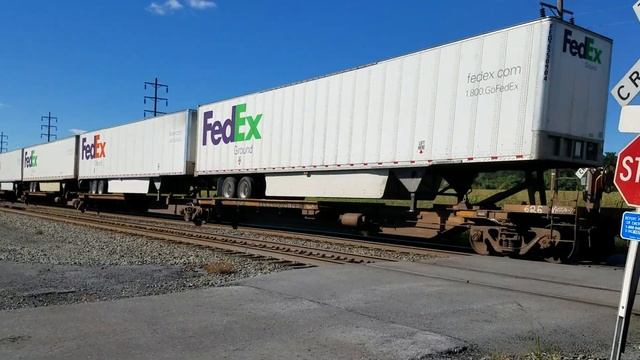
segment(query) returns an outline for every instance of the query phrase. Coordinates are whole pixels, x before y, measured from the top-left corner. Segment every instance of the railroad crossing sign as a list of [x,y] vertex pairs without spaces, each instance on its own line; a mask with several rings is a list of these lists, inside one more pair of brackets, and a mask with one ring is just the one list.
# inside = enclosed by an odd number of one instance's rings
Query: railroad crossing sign
[[640,135],[631,142],[619,153],[615,173],[614,183],[620,192],[624,200],[629,206],[640,207]]
[[628,105],[622,107],[618,129],[620,132],[635,133],[640,133],[640,106],[636,105]]
[[637,17],[638,17],[639,21],[640,19],[640,1],[639,1],[633,6],[635,7],[633,7]]
[[585,176],[589,169],[587,168],[580,168],[576,171],[575,176],[580,179],[581,179]]
[[611,93],[616,100],[620,106],[625,106],[629,104],[635,97],[640,91],[640,58],[634,65],[626,74],[616,85],[611,91]]

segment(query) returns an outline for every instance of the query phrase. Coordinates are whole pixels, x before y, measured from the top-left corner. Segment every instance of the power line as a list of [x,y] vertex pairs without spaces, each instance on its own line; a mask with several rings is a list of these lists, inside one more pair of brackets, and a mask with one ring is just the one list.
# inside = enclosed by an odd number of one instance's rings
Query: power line
[[46,136],[47,140],[47,142],[51,142],[51,137],[53,137],[57,140],[57,136],[56,134],[51,132],[51,130],[57,131],[57,126],[53,125],[51,125],[51,121],[54,120],[57,125],[58,118],[56,117],[52,117],[50,112],[47,113],[49,114],[45,116],[41,116],[41,122],[45,120],[47,120],[47,124],[41,124],[41,131],[46,128],[46,133],[41,133],[41,138],[45,136]]
[[168,106],[168,99],[166,98],[158,97],[158,88],[164,88],[166,93],[168,93],[168,85],[158,83],[158,78],[156,77],[154,82],[144,82],[144,89],[146,90],[148,85],[153,87],[154,92],[154,96],[144,96],[144,103],[146,104],[148,99],[153,101],[153,110],[144,110],[144,117],[146,117],[147,113],[151,114],[155,117],[159,114],[166,114],[165,112],[161,112],[157,110],[158,101],[165,101],[165,106]]
[[0,153],[6,152],[8,149],[8,135],[5,135],[4,132],[0,132]]

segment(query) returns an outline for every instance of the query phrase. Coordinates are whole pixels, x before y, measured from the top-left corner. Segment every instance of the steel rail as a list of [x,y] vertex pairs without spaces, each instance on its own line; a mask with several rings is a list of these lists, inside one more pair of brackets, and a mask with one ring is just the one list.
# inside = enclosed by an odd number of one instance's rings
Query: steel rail
[[[243,224],[241,231],[260,236],[270,236],[300,240],[305,240],[335,245],[342,245],[366,249],[384,251],[410,255],[420,255],[434,257],[444,257],[453,255],[462,256],[469,256],[476,255],[469,252],[464,252],[436,249],[428,249],[424,247],[425,243],[416,241],[414,245],[397,244],[395,239],[390,243],[384,243],[389,240],[378,236],[375,240],[365,240],[358,238],[352,238],[353,235],[336,232],[320,231],[311,231],[294,227],[276,227],[247,224]],[[185,227],[189,225],[182,220],[144,215],[138,215],[100,212],[95,214],[86,212],[84,216],[93,217],[129,220],[141,221],[152,223]],[[66,213],[78,214],[77,210],[58,207],[31,205],[25,209],[41,208],[50,211],[57,210]],[[229,225],[208,223],[203,227],[221,230],[239,230]],[[212,235],[201,231],[196,227],[190,227],[190,233]],[[22,209],[24,207],[16,207]]]
[[[317,258],[313,256],[285,253],[239,245],[230,245],[226,243],[216,243],[209,240],[204,240],[197,238],[200,234],[195,238],[137,229],[122,229],[114,228],[114,221],[110,221],[111,224],[101,224],[86,218],[77,219],[65,214],[56,215],[49,212],[0,207],[0,211],[4,211],[34,216],[45,219],[62,221],[79,225],[86,225],[96,228],[130,234],[167,240],[174,242],[218,249],[235,253],[246,254],[255,258],[280,260],[291,262],[292,266],[320,266],[330,264],[343,264],[349,261],[339,259]],[[591,305],[613,308],[618,308],[614,305],[580,298],[533,291],[519,288],[479,281],[473,281],[452,276],[446,276],[416,272],[379,266],[375,264],[368,265],[391,271],[450,281],[466,283],[471,285],[526,294]],[[432,265],[489,274],[505,276],[525,280],[532,280],[560,285],[564,285],[598,291],[617,293],[616,289],[543,279],[519,275],[504,274],[478,269],[469,269],[462,267],[437,264]],[[152,219],[156,223],[164,223],[164,220]],[[227,235],[215,235],[202,233],[216,237],[224,237]],[[93,219],[102,215],[88,215]],[[633,314],[640,315],[640,311],[634,310]],[[390,261],[391,260],[378,258],[378,260]],[[52,207],[40,207],[43,209]]]
[[388,259],[364,255],[357,255],[343,252],[285,244],[273,241],[244,238],[239,236],[210,234],[203,233],[191,234],[189,230],[182,230],[122,221],[114,221],[95,218],[88,219],[82,216],[66,214],[55,214],[51,211],[27,210],[0,208],[2,211],[28,215],[50,220],[61,221],[78,225],[88,226],[105,230],[166,240],[182,243],[212,247],[230,251],[234,251],[259,256],[289,261],[296,263],[317,266],[332,264],[357,263],[368,263],[376,261],[393,261]]

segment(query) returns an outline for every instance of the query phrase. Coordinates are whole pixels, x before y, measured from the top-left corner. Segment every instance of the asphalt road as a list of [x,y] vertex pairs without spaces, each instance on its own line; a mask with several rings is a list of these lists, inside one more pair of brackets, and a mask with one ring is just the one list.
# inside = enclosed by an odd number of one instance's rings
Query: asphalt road
[[[230,287],[202,289],[172,294],[74,305],[54,306],[0,312],[0,358],[177,358],[347,359],[406,359],[447,357],[446,353],[466,347],[475,354],[523,354],[538,350],[606,357],[609,350],[616,313],[615,307],[601,302],[611,296],[610,303],[618,303],[609,289],[618,288],[622,273],[619,269],[554,265],[497,258],[468,257],[437,260],[430,264],[404,263],[379,263],[371,265],[342,265],[277,273],[239,281]],[[634,318],[626,359],[636,358],[640,327]],[[563,299],[568,296],[580,298],[581,302]],[[552,281],[547,289],[539,279]],[[476,270],[456,269],[462,265]],[[514,275],[519,275],[519,282],[513,281]]]

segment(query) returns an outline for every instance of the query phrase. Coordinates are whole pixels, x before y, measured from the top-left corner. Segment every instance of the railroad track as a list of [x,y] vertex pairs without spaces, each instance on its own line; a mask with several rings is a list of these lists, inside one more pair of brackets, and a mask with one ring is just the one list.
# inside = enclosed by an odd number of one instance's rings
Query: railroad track
[[[251,231],[257,229],[262,232],[268,232],[276,236],[290,236],[293,232],[297,238],[312,238],[316,241],[321,240],[328,242],[351,245],[356,244],[372,246],[381,249],[391,251],[413,253],[418,253],[428,255],[444,256],[451,255],[476,255],[470,247],[430,242],[426,241],[422,239],[418,240],[411,240],[397,236],[380,236],[376,235],[358,236],[353,234],[343,233],[336,231],[326,231],[314,229],[304,229],[293,227],[270,225],[246,223],[241,223],[243,231]],[[234,228],[230,225],[214,224],[208,224],[203,225],[216,228]]]
[[[0,210],[20,214],[107,230],[211,248],[253,258],[277,262],[289,267],[300,268],[333,264],[359,263],[370,264],[380,261],[395,261],[391,259],[373,256],[355,255],[350,253],[282,243],[276,241],[243,237],[244,236],[212,234],[176,220],[171,220],[119,214],[100,214],[82,213],[64,208],[33,206],[4,206]],[[335,237],[290,233],[280,230],[243,229],[241,231],[258,235],[284,237],[382,250],[443,256],[442,252],[401,245],[390,245]],[[563,296],[543,291],[538,291],[507,283],[494,283],[475,280],[446,273],[441,274],[407,273],[495,289],[511,291],[581,303],[607,307],[614,309],[618,307],[602,300],[586,299],[577,296]],[[552,287],[574,287],[582,291],[600,292],[614,298],[620,293],[618,288],[592,286],[560,281],[541,279],[525,275],[508,275],[485,270],[439,264],[434,264],[438,267],[470,271],[480,274],[505,276],[514,281],[535,281],[541,283],[547,283]],[[464,253],[444,252],[449,255],[470,255]],[[226,226],[210,225],[214,228],[230,229]],[[381,267],[388,270],[403,272],[408,271]],[[633,315],[640,315],[640,311],[634,310]]]
[[15,207],[0,208],[2,211],[20,214],[89,227],[181,243],[213,248],[239,254],[245,254],[254,258],[273,259],[293,267],[319,266],[331,264],[362,263],[370,263],[378,261],[394,261],[387,258],[365,255],[360,255],[346,252],[292,244],[287,244],[272,240],[235,235],[224,235],[205,232],[193,227],[189,228],[171,227],[166,221],[142,219],[140,217],[117,215],[103,215],[81,214],[76,211],[59,208],[43,207],[30,207],[25,208]]
[[[151,224],[161,226],[168,229],[178,231],[185,231],[185,229],[194,234],[213,235],[203,230],[226,231],[239,232],[256,236],[270,236],[298,241],[306,241],[331,245],[341,245],[358,248],[381,251],[405,255],[420,255],[428,257],[440,257],[456,255],[466,256],[473,255],[468,249],[461,251],[435,249],[427,248],[420,242],[399,242],[385,243],[387,239],[383,238],[359,237],[355,237],[351,234],[335,232],[323,232],[315,230],[281,227],[264,227],[260,225],[244,224],[240,230],[230,225],[209,223],[201,227],[196,227],[192,224],[184,222],[181,217],[174,218],[163,214],[128,214],[108,212],[97,212],[89,211],[82,213],[70,208],[35,205],[25,206],[21,204],[15,204],[4,203],[5,207],[22,210],[33,211],[44,211],[48,214],[53,213],[64,215],[79,216],[86,218],[106,220],[104,219]],[[384,260],[389,261],[386,257]]]

